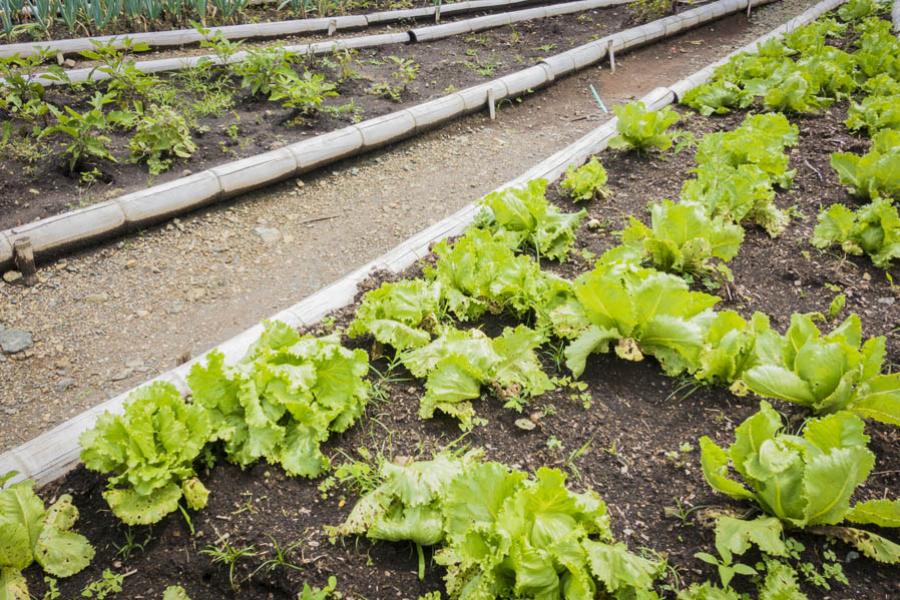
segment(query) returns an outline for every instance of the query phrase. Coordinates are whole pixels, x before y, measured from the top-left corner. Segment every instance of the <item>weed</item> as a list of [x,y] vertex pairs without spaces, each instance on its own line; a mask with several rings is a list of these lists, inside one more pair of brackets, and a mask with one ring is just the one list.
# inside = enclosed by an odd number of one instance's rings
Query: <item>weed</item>
[[240,548],[233,547],[227,540],[223,540],[220,546],[216,546],[210,545],[199,552],[210,557],[213,563],[227,565],[230,586],[235,591],[238,591],[240,582],[235,579],[236,573],[236,568],[239,561],[255,557],[258,555],[255,547],[251,546]]

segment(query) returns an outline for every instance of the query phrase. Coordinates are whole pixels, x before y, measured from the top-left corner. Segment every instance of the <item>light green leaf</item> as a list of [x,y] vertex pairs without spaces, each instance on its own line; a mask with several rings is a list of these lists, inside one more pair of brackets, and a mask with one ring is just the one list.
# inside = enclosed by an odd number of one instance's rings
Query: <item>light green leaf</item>
[[167,515],[178,509],[178,502],[182,496],[181,488],[172,482],[147,495],[141,495],[132,489],[110,489],[103,492],[103,496],[116,516],[126,524],[131,525],[146,525],[158,522]]
[[874,499],[856,503],[849,511],[846,515],[846,519],[854,523],[861,524],[872,524],[882,527],[900,527],[900,500],[896,499],[891,500],[885,499]]

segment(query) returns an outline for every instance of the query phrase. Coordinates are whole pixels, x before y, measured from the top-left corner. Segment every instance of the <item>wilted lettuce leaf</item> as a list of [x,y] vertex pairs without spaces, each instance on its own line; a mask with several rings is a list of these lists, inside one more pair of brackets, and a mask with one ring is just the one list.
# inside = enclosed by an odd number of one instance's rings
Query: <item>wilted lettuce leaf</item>
[[68,577],[79,572],[88,566],[94,556],[94,550],[86,538],[71,530],[78,518],[78,511],[68,494],[61,495],[55,503],[45,510],[44,502],[33,491],[34,481],[26,480],[0,490],[0,598],[15,600],[26,600],[30,598],[26,581],[21,572],[36,561],[45,572],[56,577]]

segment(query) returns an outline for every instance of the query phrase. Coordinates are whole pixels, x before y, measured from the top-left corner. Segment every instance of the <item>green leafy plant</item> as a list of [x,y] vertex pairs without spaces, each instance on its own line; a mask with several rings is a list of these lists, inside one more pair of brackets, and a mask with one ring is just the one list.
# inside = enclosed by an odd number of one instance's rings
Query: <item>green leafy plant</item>
[[392,347],[397,350],[404,350],[423,346],[430,342],[432,337],[430,332],[435,329],[440,319],[440,288],[432,283],[420,279],[385,283],[378,288],[365,294],[347,331],[348,335],[353,338],[370,333],[378,342]]
[[140,115],[133,135],[129,141],[129,148],[133,161],[146,160],[151,175],[158,175],[171,167],[174,157],[188,158],[198,149],[190,134],[190,128],[182,115],[170,107],[151,105],[147,111]]
[[211,435],[209,418],[201,406],[186,403],[176,388],[168,382],[157,382],[134,391],[127,400],[123,415],[104,414],[99,417],[95,426],[80,436],[81,458],[88,469],[109,474],[108,489],[102,494],[115,515],[127,525],[144,525],[154,523],[178,509],[182,497],[190,509],[199,510],[206,506],[209,492],[197,478],[193,465]]
[[[69,494],[62,495],[48,509],[33,490],[34,482],[27,479],[0,490],[0,598],[14,600],[30,598],[27,583],[22,572],[34,562],[38,563],[45,572],[56,577],[68,577],[79,572],[88,566],[94,556],[94,549],[86,538],[71,530],[79,516]],[[15,472],[0,476],[0,487],[16,474]]]
[[866,130],[871,137],[880,130],[887,129],[900,130],[900,93],[889,96],[867,96],[860,101],[851,103],[845,125],[852,131]]
[[737,168],[743,165],[754,165],[767,174],[775,184],[786,188],[791,184],[795,171],[788,169],[789,157],[784,152],[784,148],[795,145],[798,140],[798,128],[787,120],[783,115],[776,113],[753,114],[745,118],[740,127],[731,131],[714,133],[705,135],[698,144],[695,160],[698,164],[708,168],[715,169],[723,165]]
[[770,329],[757,339],[755,363],[741,375],[741,380],[750,390],[763,397],[774,398],[807,406],[819,414],[847,410],[866,418],[900,426],[900,373],[882,374],[881,370],[885,355],[885,337],[870,338],[863,343],[860,319],[853,313],[828,334],[823,335],[815,324],[811,315],[794,313],[790,325],[783,337]]
[[294,121],[312,113],[321,108],[326,98],[338,96],[335,84],[328,82],[323,75],[307,71],[301,76],[292,70],[287,70],[280,73],[272,84],[271,94],[268,98],[272,101],[281,102],[282,106],[294,109],[295,113]]
[[242,360],[232,366],[225,366],[222,353],[212,351],[206,365],[195,365],[188,377],[194,400],[210,414],[213,440],[222,440],[227,458],[240,466],[246,466],[261,458],[283,467],[288,474],[316,477],[329,467],[329,460],[321,453],[320,446],[334,432],[346,431],[362,413],[370,394],[370,384],[364,379],[369,369],[368,358],[363,350],[348,350],[341,345],[337,335],[326,337],[301,336],[284,322],[266,322],[262,334]]
[[337,579],[333,576],[329,576],[327,585],[323,588],[313,587],[305,582],[303,588],[298,595],[298,600],[327,600],[332,597],[340,599],[341,595],[335,593],[337,588]]
[[333,535],[365,534],[371,538],[394,541],[410,540],[420,545],[441,544],[435,555],[435,562],[446,567],[446,590],[451,600],[466,598],[590,598],[606,595],[623,598],[653,598],[652,583],[661,573],[663,563],[633,554],[624,544],[614,541],[606,505],[594,491],[575,493],[567,488],[565,475],[559,469],[541,468],[532,476],[497,462],[482,462],[480,453],[470,452],[461,456],[443,453],[428,461],[383,467],[384,483],[360,500],[345,523],[332,531]]
[[588,201],[597,198],[607,198],[611,193],[606,186],[608,178],[607,173],[600,161],[595,156],[579,167],[572,165],[567,169],[565,177],[560,186],[575,202]]
[[718,312],[709,324],[699,361],[700,365],[695,375],[697,380],[724,385],[734,384],[732,391],[738,395],[746,394],[746,385],[740,381],[740,376],[748,369],[757,363],[757,341],[764,345],[772,334],[768,316],[756,311],[749,321],[734,311],[727,310]]
[[887,198],[900,198],[900,130],[887,129],[877,132],[872,138],[872,148],[862,156],[850,153],[835,153],[831,155],[831,166],[838,174],[841,184],[847,186],[855,196],[868,199]]
[[296,58],[295,53],[287,51],[282,48],[256,48],[248,50],[243,60],[230,64],[231,72],[241,79],[241,87],[249,89],[252,95],[262,95],[269,96],[281,77],[288,77],[292,74],[296,75],[293,69],[292,64]]
[[104,569],[100,578],[91,582],[83,588],[80,597],[89,598],[96,600],[104,600],[109,597],[113,596],[122,592],[122,585],[126,574],[119,574],[114,572],[109,569]]
[[460,330],[448,327],[433,341],[427,345],[401,353],[401,362],[416,377],[426,379],[426,393],[420,400],[419,417],[431,418],[436,410],[457,418],[463,430],[471,429],[475,423],[475,412],[471,400],[480,398],[482,385],[489,384],[497,396],[504,401],[504,406],[520,410],[528,398],[539,395],[555,387],[542,369],[535,350],[544,340],[543,335],[523,325],[513,328],[506,328],[500,336],[491,339],[478,329]]
[[635,101],[626,104],[612,107],[617,119],[617,127],[618,135],[611,140],[609,146],[613,148],[635,149],[641,153],[655,149],[663,152],[672,147],[674,137],[668,132],[669,128],[680,120],[679,115],[669,107],[658,110],[648,110],[643,102]]
[[[868,500],[849,506],[854,490],[866,480],[875,462],[875,456],[868,448],[863,421],[853,414],[842,412],[807,421],[800,435],[783,434],[781,416],[764,400],[759,411],[735,429],[735,442],[725,451],[707,436],[700,438],[702,468],[707,482],[716,490],[737,500],[752,500],[765,512],[778,518],[788,526],[837,537],[853,545],[864,554],[881,562],[894,563],[900,561],[900,546],[874,533],[850,527],[836,527],[843,521],[887,527],[900,527],[900,503],[896,500]],[[744,483],[731,478],[728,471],[729,461]]]
[[820,213],[810,242],[817,248],[824,249],[838,244],[844,252],[854,255],[867,254],[875,265],[888,270],[894,260],[900,259],[900,216],[897,209],[888,198],[881,198],[855,211],[841,204],[835,204]]
[[732,280],[731,271],[722,263],[713,263],[714,258],[726,263],[736,255],[743,241],[744,231],[740,226],[720,217],[710,218],[702,205],[683,203],[676,204],[666,200],[650,205],[651,223],[649,227],[634,217],[630,217],[629,224],[622,233],[622,240],[625,245],[636,247],[644,259],[661,271],[702,276],[720,276]]
[[513,249],[518,249],[525,245],[530,246],[539,258],[543,256],[556,260],[565,260],[569,250],[575,239],[575,230],[587,213],[583,210],[576,213],[564,213],[546,199],[546,190],[548,183],[545,179],[537,179],[528,182],[527,186],[520,188],[508,188],[488,194],[482,200],[480,204],[483,211],[478,220],[479,224],[494,232],[494,238],[503,240]]
[[111,140],[105,133],[110,127],[110,123],[103,111],[103,106],[112,101],[111,96],[97,92],[90,102],[90,109],[82,113],[76,111],[67,105],[62,111],[51,105],[50,109],[56,119],[56,124],[47,128],[41,133],[41,138],[57,133],[61,133],[68,137],[69,141],[64,151],[69,157],[68,165],[70,173],[74,173],[77,167],[82,164],[86,158],[91,157],[117,162],[107,147]]
[[685,181],[682,187],[680,197],[683,202],[702,204],[712,218],[721,218],[738,223],[751,223],[761,226],[773,237],[780,235],[789,223],[789,217],[774,204],[775,193],[772,181],[762,169],[752,164],[741,164],[737,167],[720,162],[709,165],[703,164],[695,170],[696,177]]
[[162,600],[191,600],[186,592],[183,587],[179,586],[168,586],[164,591]]
[[478,318],[486,312],[497,314],[506,311],[516,315],[523,315],[529,312],[541,301],[543,275],[538,264],[529,256],[515,254],[509,247],[509,239],[485,229],[474,228],[454,243],[443,241],[436,244],[433,251],[438,260],[435,265],[425,269],[426,278],[439,286],[443,309],[464,321]]
[[647,353],[655,357],[669,375],[696,370],[709,322],[713,315],[711,309],[718,301],[717,297],[689,290],[687,282],[680,277],[635,266],[633,262],[615,260],[624,249],[617,249],[601,258],[595,270],[579,277],[574,284],[574,293],[590,324],[565,349],[566,366],[577,376],[583,373],[588,356],[595,352],[607,353],[613,343],[617,355],[625,360],[641,361]]

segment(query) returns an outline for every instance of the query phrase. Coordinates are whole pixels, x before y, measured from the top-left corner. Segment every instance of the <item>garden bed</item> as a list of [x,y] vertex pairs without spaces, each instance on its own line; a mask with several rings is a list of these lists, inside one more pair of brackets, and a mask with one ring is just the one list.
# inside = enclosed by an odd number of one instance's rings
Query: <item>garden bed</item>
[[[423,458],[453,442],[485,449],[488,457],[532,472],[541,466],[557,466],[569,472],[573,488],[594,488],[610,505],[614,532],[633,549],[646,547],[666,555],[676,570],[669,573],[668,584],[679,585],[716,577],[714,569],[695,559],[693,553],[711,548],[713,533],[699,524],[701,512],[673,516],[680,509],[747,505],[732,504],[710,490],[699,469],[696,439],[705,434],[724,444],[732,439],[732,428],[758,408],[755,396],[739,398],[720,387],[691,388],[690,381],[666,377],[653,359],[632,364],[611,355],[593,355],[583,376],[591,400],[565,388],[535,398],[525,410],[537,427],[526,432],[515,424],[523,415],[500,407],[496,397],[476,402],[476,413],[489,421],[463,437],[455,420],[439,415],[423,422],[416,415],[424,387],[399,367],[385,380],[372,376],[384,395],[370,403],[362,422],[324,447],[336,463],[365,457],[356,450],[365,447],[371,456]],[[211,492],[209,506],[191,517],[196,536],[177,512],[156,526],[128,529],[114,520],[100,494],[104,478],[80,468],[43,490],[45,497],[72,492],[82,515],[77,528],[96,544],[97,556],[89,569],[60,583],[65,597],[73,596],[105,568],[128,573],[123,586],[128,597],[157,598],[167,585],[182,584],[193,600],[221,598],[293,598],[304,582],[321,586],[336,575],[339,589],[348,598],[410,598],[441,588],[442,569],[429,563],[424,581],[418,580],[415,546],[407,543],[372,543],[347,537],[332,546],[322,528],[342,522],[357,496],[339,486],[323,497],[319,481],[285,477],[280,468],[259,464],[245,471],[221,462],[214,470],[198,473]],[[862,317],[865,336],[888,335],[887,364],[899,363],[897,291],[869,261],[818,252],[806,242],[820,205],[851,201],[828,166],[829,152],[865,149],[867,141],[847,133],[842,124],[846,105],[836,104],[824,115],[791,117],[800,129],[800,143],[791,153],[791,167],[798,171],[792,188],[775,199],[780,208],[795,206],[796,217],[782,236],[774,239],[750,227],[738,256],[731,263],[735,285],[719,290],[722,309],[766,312],[781,331],[792,312],[828,311],[835,283],[847,296],[846,309]],[[648,158],[621,151],[609,151],[601,156],[609,172],[610,199],[592,201],[567,263],[543,262],[543,267],[572,277],[593,267],[593,257],[619,242],[611,232],[620,228],[626,215],[642,216],[648,202],[676,196],[693,163],[691,151]],[[861,557],[843,544],[830,545],[821,537],[792,534],[808,547],[801,558],[821,571],[827,549],[833,550],[850,586],[831,581],[832,592],[804,584],[809,597],[892,598],[896,587],[892,568]],[[878,463],[856,499],[879,497],[900,485],[896,428],[869,422],[866,428]],[[685,112],[681,127],[697,134],[737,127],[745,113],[707,118]],[[226,544],[253,554],[236,561],[234,579],[240,591],[232,591],[227,568],[201,551]],[[273,544],[283,549],[297,542],[289,556],[295,568],[262,566],[275,555]],[[337,312],[331,326],[316,328],[316,334],[347,325],[356,306]],[[808,416],[805,410],[778,402],[794,429]],[[512,322],[493,317],[477,322],[491,337]],[[563,377],[548,346],[541,359],[548,374]],[[552,191],[549,198],[570,213],[576,206]],[[33,568],[28,574],[32,590],[41,590],[40,571]],[[143,546],[124,556],[127,535]],[[369,342],[344,339],[346,346],[371,349]],[[385,373],[386,360],[378,359],[372,366]],[[418,266],[402,275],[419,276]]]
[[[631,19],[625,6],[539,20],[465,36],[458,36],[432,43],[361,50],[348,66],[360,77],[344,79],[337,89],[341,96],[326,99],[326,107],[354,103],[355,113],[336,114],[319,111],[304,118],[301,124],[290,124],[294,110],[240,88],[238,80],[229,78],[221,89],[233,96],[233,107],[195,118],[193,139],[197,147],[189,159],[175,157],[170,169],[155,177],[149,176],[147,164],[130,161],[129,142],[132,132],[116,128],[106,130],[109,151],[118,162],[88,157],[70,174],[68,160],[62,151],[66,137],[57,133],[36,142],[32,136],[7,145],[0,166],[0,228],[11,227],[147,187],[149,181],[161,183],[237,158],[250,156],[341,127],[356,118],[375,117],[524,68],[543,57],[579,45],[625,27]],[[192,86],[173,74],[160,79],[176,89],[175,111],[185,115],[195,101],[208,98],[221,75]],[[93,91],[56,86],[45,89],[45,100],[59,106],[69,106],[83,114]],[[380,83],[402,87],[402,80],[394,76],[401,69],[389,56],[419,67],[413,79],[401,91],[397,102],[370,92],[371,86]],[[325,74],[332,81],[340,80],[340,68],[332,57],[307,63],[306,68]],[[13,121],[16,130],[31,129],[28,124],[20,119]],[[38,122],[49,126],[54,120],[49,115]],[[740,22],[742,16],[729,17],[728,21]],[[107,84],[98,84],[98,89],[104,90]]]

